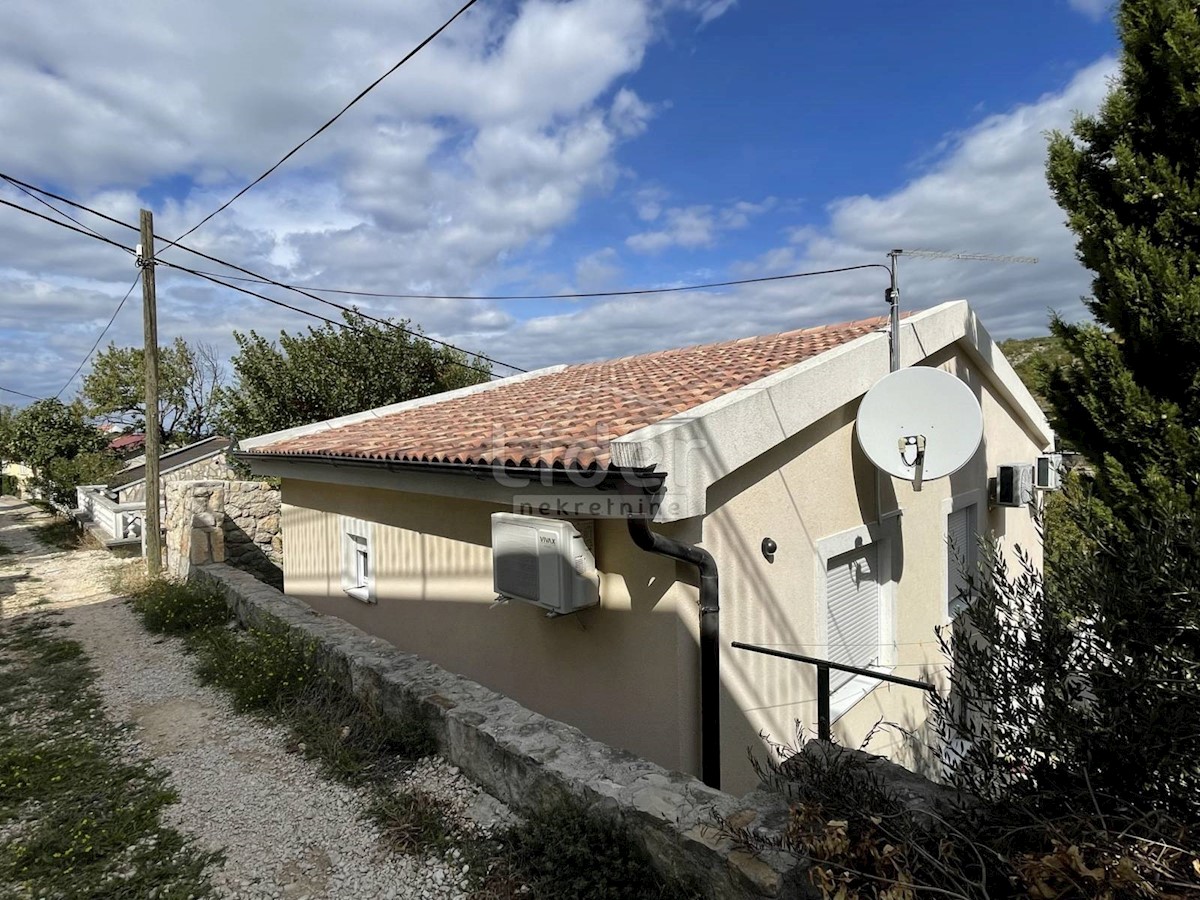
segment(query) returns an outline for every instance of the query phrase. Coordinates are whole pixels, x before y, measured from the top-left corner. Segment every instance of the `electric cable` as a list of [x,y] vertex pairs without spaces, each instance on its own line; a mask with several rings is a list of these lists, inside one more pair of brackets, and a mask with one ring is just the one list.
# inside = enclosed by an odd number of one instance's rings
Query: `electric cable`
[[[589,299],[611,297],[650,295],[692,291],[773,282],[873,268],[889,269],[885,264],[869,263],[842,267],[718,282],[699,283],[662,288],[647,288],[607,291],[529,295],[444,295],[388,293],[288,284],[265,279],[260,282],[290,289],[387,299],[508,301],[529,300]],[[231,280],[256,281],[260,279],[234,276],[222,276]]]
[[[6,175],[0,175],[1,178],[23,193],[44,206],[95,236],[104,237],[99,232],[60,209],[54,206],[18,180]],[[130,254],[136,252],[129,249]]]
[[98,233],[81,227],[76,227],[60,221],[6,199],[0,197],[0,205],[7,206],[48,222],[59,227],[81,234],[94,240],[98,240],[129,253],[135,253],[134,249],[121,244]]
[[[344,322],[339,322],[242,287],[225,282],[218,278],[181,265],[163,260],[156,260],[158,264],[182,271],[210,282],[296,312],[316,318],[331,325],[346,328],[365,335],[371,335],[371,332]],[[492,377],[498,377],[492,370],[455,360],[447,360],[448,363]],[[428,340],[434,340],[425,337],[418,332],[407,332]],[[477,355],[480,358],[487,358]]]
[[[267,284],[297,292],[313,291],[387,299],[503,301],[518,300],[589,299],[606,297],[652,295],[781,281],[874,268],[880,268],[890,273],[890,267],[881,263],[869,263],[769,276],[718,282],[698,283],[662,288],[645,288],[592,292],[547,294],[467,295],[447,295],[373,292],[357,290],[294,285],[278,281],[198,250],[176,243],[180,249],[245,274],[246,278],[220,273],[197,271],[209,275],[230,280],[244,280]],[[41,193],[58,201],[125,228],[138,231],[137,227],[45,189],[0,172],[0,178]],[[314,296],[319,302],[329,302]],[[156,234],[156,239],[167,240]]]
[[468,0],[461,8],[399,61],[364,89],[332,117],[259,176],[241,189],[228,200],[161,250],[159,253],[169,250],[238,200],[242,196],[272,174],[297,152],[331,126],[345,113],[388,77],[411,59],[435,39],[478,0]]
[[89,361],[99,345],[115,321],[124,305],[141,280],[140,269],[138,274],[128,290],[122,298],[105,326],[88,352],[70,377],[55,395],[55,399],[59,398],[79,374],[85,364]]
[[[521,373],[529,370],[424,334],[418,331],[388,320],[378,318],[353,308],[271,279],[235,264],[183,245],[178,245],[180,249],[210,261],[248,274],[264,283],[292,291],[313,300],[346,312],[351,312],[382,326],[389,327],[409,335]],[[131,253],[130,249],[101,235],[70,226],[0,197],[0,204],[9,206],[68,229],[105,242]],[[102,213],[77,202],[26,183],[20,182],[31,188],[129,230],[140,231],[138,227]],[[314,316],[332,324],[340,324],[324,317]],[[280,304],[292,309],[315,315],[286,304]],[[183,268],[191,274],[200,274],[195,270]],[[220,277],[205,273],[209,278]],[[0,178],[9,178],[0,172]],[[234,287],[222,281],[223,286]],[[467,367],[482,371],[478,367]]]
[[2,391],[20,396],[36,401],[42,400],[46,398],[40,398],[21,391],[1,386],[0,387],[0,391]]
[[[213,277],[180,265],[158,260],[157,262],[192,274],[232,290],[252,296],[270,303],[320,320],[335,327],[348,327],[357,332],[370,335],[367,331],[320,315],[249,290],[225,282]],[[56,220],[16,203],[0,198],[0,205],[8,206],[58,226],[127,251],[131,249],[101,235]],[[486,357],[424,335],[419,332],[382,320],[373,320],[419,338],[454,349],[476,358],[492,360]],[[448,363],[493,377],[497,377],[493,371],[454,360],[447,360]],[[17,391],[9,391],[35,400],[42,399]],[[134,227],[106,216],[101,216],[129,228]],[[499,363],[522,372],[527,371],[508,364]],[[350,312],[357,312],[351,308],[332,304]]]

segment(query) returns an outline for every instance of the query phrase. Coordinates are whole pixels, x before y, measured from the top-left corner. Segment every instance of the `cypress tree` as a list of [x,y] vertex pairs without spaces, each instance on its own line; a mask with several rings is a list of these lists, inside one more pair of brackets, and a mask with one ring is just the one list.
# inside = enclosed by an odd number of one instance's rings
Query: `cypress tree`
[[1099,113],[1077,118],[1070,134],[1054,133],[1049,141],[1048,181],[1076,236],[1079,259],[1094,273],[1091,297],[1084,300],[1097,325],[1070,325],[1056,318],[1052,326],[1075,360],[1047,373],[1047,392],[1059,431],[1097,465],[1096,497],[1125,521],[1147,500],[1196,503],[1200,459],[1200,4],[1190,0],[1122,0],[1116,15],[1123,48],[1119,73]]

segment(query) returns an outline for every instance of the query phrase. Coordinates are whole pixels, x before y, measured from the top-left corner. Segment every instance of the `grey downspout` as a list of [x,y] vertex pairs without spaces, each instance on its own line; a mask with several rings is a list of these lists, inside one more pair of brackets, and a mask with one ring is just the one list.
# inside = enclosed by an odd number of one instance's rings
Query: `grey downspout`
[[701,753],[702,780],[708,786],[719,789],[721,776],[720,756],[719,667],[719,601],[718,568],[714,558],[707,550],[668,538],[651,530],[645,519],[629,518],[628,527],[632,540],[641,549],[695,565],[699,571],[700,637]]

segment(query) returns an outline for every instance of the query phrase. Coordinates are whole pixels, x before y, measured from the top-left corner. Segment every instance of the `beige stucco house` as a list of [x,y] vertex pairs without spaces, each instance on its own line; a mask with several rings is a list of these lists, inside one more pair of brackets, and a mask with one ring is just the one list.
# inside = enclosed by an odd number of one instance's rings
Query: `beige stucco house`
[[[883,318],[582,365],[560,366],[245,441],[239,454],[257,473],[282,479],[285,590],[293,596],[616,746],[739,792],[755,786],[746,751],[765,752],[760,734],[790,741],[797,721],[814,730],[817,710],[814,667],[732,648],[740,640],[944,684],[944,663],[933,630],[948,621],[957,574],[946,538],[990,534],[1041,557],[1031,509],[990,506],[988,484],[1000,464],[1030,463],[1052,446],[1053,436],[1041,412],[968,305],[960,300],[907,316],[901,328],[902,364],[941,367],[966,382],[982,405],[985,438],[971,462],[949,478],[913,485],[878,473],[856,445],[855,416],[860,399],[889,369],[889,340]],[[600,604],[570,615],[551,618],[533,604],[494,602],[491,516],[514,511],[576,514],[592,542]],[[919,729],[926,717],[923,691],[833,673],[831,702],[836,738],[856,746],[880,719]],[[877,731],[870,749],[905,760],[909,750],[894,730]],[[720,629],[715,657],[701,660],[701,620]],[[673,539],[676,559],[653,550],[654,534]],[[701,704],[703,677],[720,699]]]

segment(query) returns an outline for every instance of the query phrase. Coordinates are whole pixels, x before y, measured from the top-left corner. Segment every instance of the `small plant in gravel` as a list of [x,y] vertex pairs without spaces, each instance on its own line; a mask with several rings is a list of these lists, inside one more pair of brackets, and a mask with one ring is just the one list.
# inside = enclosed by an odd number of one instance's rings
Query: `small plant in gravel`
[[197,672],[200,678],[229,692],[235,707],[240,711],[270,710],[278,711],[300,698],[316,679],[318,672],[314,659],[314,647],[311,642],[298,639],[285,632],[276,632],[253,628],[240,633],[218,627],[195,632],[189,643],[196,652],[199,660]]
[[389,846],[400,853],[427,853],[446,848],[457,842],[457,836],[448,820],[441,802],[429,793],[416,789],[395,789],[379,792],[369,809],[369,815],[379,826]]
[[200,852],[178,832],[161,824],[161,810],[176,799],[161,774],[145,764],[128,761],[121,745],[122,730],[106,719],[92,685],[94,675],[79,644],[50,633],[52,618],[25,616],[0,624],[0,719],[8,726],[0,730],[0,896],[115,899],[149,897],[179,900],[212,896],[204,869],[219,860],[219,855]]
[[130,596],[133,609],[138,614],[147,630],[157,633],[176,634],[187,634],[223,625],[230,619],[230,611],[222,593],[214,586],[155,579],[142,579],[140,584],[124,580],[121,585]]
[[84,546],[75,522],[59,518],[55,518],[54,520],[34,527],[33,531],[38,540],[47,545],[62,550],[75,550]]
[[414,713],[401,717],[385,715],[373,705],[350,693],[323,673],[313,678],[291,702],[283,705],[280,711],[291,732],[295,748],[306,756],[318,760],[326,772],[339,780],[352,785],[382,782],[396,773],[398,767],[407,761],[428,756],[436,751],[436,743],[427,722]]

